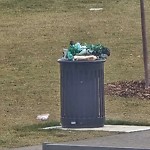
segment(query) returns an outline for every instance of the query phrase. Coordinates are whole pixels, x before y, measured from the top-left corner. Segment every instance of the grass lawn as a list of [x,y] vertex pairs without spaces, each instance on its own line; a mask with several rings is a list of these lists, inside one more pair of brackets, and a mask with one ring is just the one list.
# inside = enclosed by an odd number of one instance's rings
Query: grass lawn
[[[76,140],[100,136],[105,136],[115,133],[101,132],[69,132],[56,130],[47,132],[38,130],[38,127],[45,126],[54,123],[58,124],[60,119],[59,65],[56,60],[62,56],[63,48],[68,48],[70,40],[89,43],[100,43],[111,49],[111,55],[105,63],[105,83],[127,80],[139,80],[144,78],[142,51],[140,8],[140,0],[41,0],[28,0],[24,1],[18,0],[0,0],[0,75],[0,143],[0,147],[15,147],[40,144],[45,141],[52,142],[57,142],[65,140]],[[136,98],[123,98],[105,95],[106,105],[106,119],[129,121],[130,122],[141,122],[150,124],[150,100],[140,100]],[[36,115],[50,112],[50,117],[48,121],[43,123],[36,120]],[[150,16],[150,0],[145,0],[146,10],[146,15]],[[150,21],[147,17],[148,39],[150,39]],[[88,11],[94,7],[99,7],[104,9],[101,11]]]

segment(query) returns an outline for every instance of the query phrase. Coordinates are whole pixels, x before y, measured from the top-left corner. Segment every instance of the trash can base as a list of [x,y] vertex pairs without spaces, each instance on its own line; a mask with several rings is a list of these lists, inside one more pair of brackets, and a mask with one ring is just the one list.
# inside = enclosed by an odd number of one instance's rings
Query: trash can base
[[78,117],[78,119],[72,118],[74,119],[63,118],[61,119],[62,127],[65,128],[92,128],[103,127],[104,125],[105,119],[104,117],[102,118],[93,118],[89,119],[85,118],[87,119],[81,119],[83,118],[79,119]]

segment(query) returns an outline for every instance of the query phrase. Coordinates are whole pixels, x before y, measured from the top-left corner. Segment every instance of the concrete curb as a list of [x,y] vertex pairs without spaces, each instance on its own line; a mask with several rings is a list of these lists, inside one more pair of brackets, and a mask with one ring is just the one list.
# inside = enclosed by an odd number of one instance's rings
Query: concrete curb
[[88,146],[74,145],[57,144],[53,144],[43,143],[42,150],[150,150],[150,149],[145,149],[131,148],[123,148],[109,147],[98,147]]

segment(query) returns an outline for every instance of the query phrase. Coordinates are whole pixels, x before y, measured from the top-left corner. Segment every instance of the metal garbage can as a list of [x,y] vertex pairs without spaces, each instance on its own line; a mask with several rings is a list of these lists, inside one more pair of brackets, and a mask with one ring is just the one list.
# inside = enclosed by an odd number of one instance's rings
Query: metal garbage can
[[104,60],[86,61],[75,61],[61,60],[57,60],[60,64],[60,87],[61,109],[61,121],[62,127],[67,128],[87,128],[102,127],[104,126],[105,116],[104,92]]

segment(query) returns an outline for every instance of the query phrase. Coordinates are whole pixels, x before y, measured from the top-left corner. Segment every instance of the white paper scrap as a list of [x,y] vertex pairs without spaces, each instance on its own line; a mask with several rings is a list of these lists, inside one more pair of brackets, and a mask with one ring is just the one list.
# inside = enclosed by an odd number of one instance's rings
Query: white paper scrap
[[42,114],[40,115],[39,115],[35,118],[38,120],[44,121],[48,119],[50,114]]
[[103,10],[103,8],[91,8],[88,10],[92,11],[96,11]]

